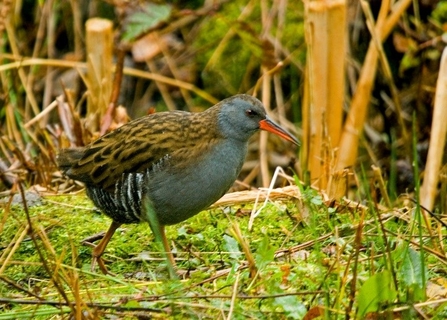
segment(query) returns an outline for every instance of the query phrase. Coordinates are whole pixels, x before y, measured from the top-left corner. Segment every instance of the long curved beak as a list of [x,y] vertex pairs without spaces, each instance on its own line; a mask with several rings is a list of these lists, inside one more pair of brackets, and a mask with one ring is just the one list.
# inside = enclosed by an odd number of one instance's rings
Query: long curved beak
[[259,122],[260,126],[260,129],[263,130],[271,132],[279,136],[284,139],[293,143],[299,147],[300,143],[298,139],[291,134],[286,130],[281,127],[268,117],[265,118],[267,119],[262,120]]

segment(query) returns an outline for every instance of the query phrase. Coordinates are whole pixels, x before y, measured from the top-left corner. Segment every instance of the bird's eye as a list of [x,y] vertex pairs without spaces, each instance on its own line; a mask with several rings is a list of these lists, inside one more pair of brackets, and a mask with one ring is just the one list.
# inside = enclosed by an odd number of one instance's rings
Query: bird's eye
[[253,117],[257,115],[256,111],[255,111],[251,109],[247,109],[245,112],[248,117]]

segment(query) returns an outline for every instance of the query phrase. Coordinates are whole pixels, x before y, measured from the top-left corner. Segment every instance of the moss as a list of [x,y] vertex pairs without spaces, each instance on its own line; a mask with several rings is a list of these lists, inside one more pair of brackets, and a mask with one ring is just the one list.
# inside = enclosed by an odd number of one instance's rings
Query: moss
[[[162,317],[195,317],[198,311],[205,318],[211,317],[217,311],[227,313],[232,305],[231,298],[238,278],[237,293],[254,297],[250,299],[239,299],[233,310],[235,318],[258,317],[282,318],[299,314],[313,303],[314,295],[343,310],[349,299],[347,294],[338,295],[340,286],[344,287],[348,278],[353,276],[353,255],[357,246],[355,238],[356,227],[361,217],[360,213],[343,203],[329,209],[316,192],[310,189],[304,191],[301,201],[279,202],[268,204],[256,219],[252,231],[247,230],[251,205],[221,208],[205,211],[180,224],[167,227],[167,236],[177,252],[178,267],[188,274],[185,280],[169,280],[164,260],[160,258],[148,224],[124,225],[118,229],[108,246],[104,256],[109,269],[115,276],[99,274],[99,270],[90,271],[91,248],[81,244],[81,239],[108,229],[110,219],[98,213],[85,195],[44,197],[43,205],[29,208],[34,231],[41,230],[47,237],[38,237],[35,244],[29,237],[24,239],[7,263],[0,281],[0,296],[12,299],[19,297],[35,299],[26,292],[34,292],[46,300],[63,301],[61,289],[70,301],[103,305],[99,309],[92,306],[85,309],[101,316],[118,315],[132,317],[142,308],[154,309]],[[377,270],[388,268],[386,245],[373,217],[378,213],[368,213],[364,227],[356,272],[358,279],[366,279]],[[17,236],[26,226],[26,214],[20,206],[13,206],[6,212],[8,216],[1,235],[2,257],[6,257],[6,247],[11,247]],[[250,278],[245,255],[230,231],[230,223],[237,223],[254,257],[258,273],[255,279]],[[401,263],[399,252],[406,248],[404,242],[388,233],[388,239],[401,245],[392,247],[388,258],[398,267]],[[388,219],[383,226],[390,232],[405,234],[409,229],[405,220]],[[0,307],[3,312],[32,312],[27,305],[13,304]],[[50,310],[57,315],[59,310],[35,306],[45,320]],[[295,296],[296,292],[320,291],[324,293]],[[431,255],[425,259],[435,266],[440,261]],[[42,258],[37,254],[36,243],[48,267],[49,273],[43,266]],[[124,307],[120,310],[106,308],[108,303]],[[436,271],[432,267],[429,277],[437,277]],[[11,286],[1,279],[8,279],[17,286]],[[271,296],[271,298],[256,299],[256,296]],[[303,212],[310,217],[303,220]],[[283,254],[274,257],[275,252]],[[405,292],[404,284],[400,291]]]

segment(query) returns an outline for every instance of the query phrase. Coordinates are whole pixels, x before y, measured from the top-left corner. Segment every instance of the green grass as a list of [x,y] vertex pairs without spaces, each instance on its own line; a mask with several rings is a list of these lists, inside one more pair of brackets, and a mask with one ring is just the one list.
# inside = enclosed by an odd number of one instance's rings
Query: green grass
[[[3,209],[2,216],[7,214],[0,240],[1,267],[4,271],[0,275],[0,319],[30,318],[35,319],[64,318],[81,311],[85,316],[104,318],[114,315],[120,318],[131,319],[152,316],[156,318],[194,318],[271,319],[302,318],[308,309],[317,310],[326,318],[336,319],[362,317],[368,313],[375,312],[385,318],[397,315],[414,317],[417,313],[413,305],[426,300],[423,279],[436,279],[444,276],[445,260],[436,254],[445,243],[427,237],[427,232],[410,213],[399,215],[403,210],[379,211],[370,200],[366,206],[349,203],[325,203],[314,190],[305,189],[300,198],[269,204],[256,219],[253,230],[247,230],[251,205],[221,208],[205,211],[181,224],[167,227],[167,235],[177,252],[178,266],[186,275],[180,280],[170,280],[164,262],[153,241],[153,236],[147,224],[123,225],[116,233],[109,244],[104,257],[113,276],[100,274],[98,270],[90,271],[91,248],[81,244],[81,239],[108,229],[110,220],[96,211],[85,195],[44,197],[43,205],[30,208],[29,213],[36,241],[26,235],[12,256],[8,257],[12,246],[27,225],[26,211],[18,205]],[[441,304],[429,304],[416,310],[430,316],[441,319],[447,314],[447,308]],[[235,229],[239,229],[253,257],[256,274],[252,276]],[[424,245],[436,252],[424,251],[424,261],[420,257],[419,230]]]

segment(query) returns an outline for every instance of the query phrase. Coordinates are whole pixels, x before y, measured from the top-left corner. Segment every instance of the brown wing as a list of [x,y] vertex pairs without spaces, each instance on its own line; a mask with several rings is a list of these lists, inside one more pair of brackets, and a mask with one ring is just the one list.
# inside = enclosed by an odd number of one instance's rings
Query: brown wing
[[[215,130],[210,129],[210,120],[215,112],[192,113],[176,111],[158,113],[137,119],[103,136],[84,148],[62,149],[58,156],[58,165],[70,177],[88,184],[100,186],[107,190],[113,191],[115,182],[119,180],[124,173],[142,172],[157,163],[168,154],[174,158],[176,154],[183,154],[189,150],[195,150],[197,154],[191,154],[192,157],[201,155],[216,135]],[[173,159],[174,162],[180,159]]]

